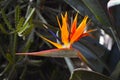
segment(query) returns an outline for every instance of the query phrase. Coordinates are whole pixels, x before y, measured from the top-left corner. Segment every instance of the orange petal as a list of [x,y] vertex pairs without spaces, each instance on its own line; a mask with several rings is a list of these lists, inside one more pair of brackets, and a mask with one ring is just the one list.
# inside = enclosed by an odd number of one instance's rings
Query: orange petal
[[81,38],[88,36],[90,36],[90,34],[88,33],[84,33],[80,36],[81,37],[77,39],[77,41]]
[[98,30],[96,29],[92,29],[90,30],[89,30],[86,32],[84,33],[88,33]]
[[62,22],[61,35],[62,42],[66,45],[68,44],[69,40],[68,41],[69,37],[69,34],[67,21],[67,13],[66,11],[65,16],[61,15],[62,17]]
[[54,42],[42,36],[40,36],[41,38],[47,41],[58,48],[62,48],[62,45]]
[[82,36],[77,37],[79,38],[75,40],[77,41],[81,38],[88,36],[94,37],[88,33],[92,32],[97,30],[95,29],[91,29],[93,30],[89,30],[81,35]]
[[71,28],[70,39],[76,30],[77,22],[78,12],[75,17],[73,22],[72,23]]
[[72,37],[70,42],[71,44],[77,40],[79,37],[80,39],[80,37],[83,33],[86,26],[86,21],[87,23],[88,16],[85,16],[83,20],[76,30]]

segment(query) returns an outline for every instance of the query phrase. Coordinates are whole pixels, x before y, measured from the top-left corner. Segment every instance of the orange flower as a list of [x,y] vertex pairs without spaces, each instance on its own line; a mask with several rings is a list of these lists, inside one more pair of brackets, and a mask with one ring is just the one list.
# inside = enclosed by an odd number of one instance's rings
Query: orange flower
[[[84,32],[85,29],[87,25],[86,23],[87,23],[88,16],[85,16],[81,23],[80,23],[77,28],[77,21],[78,15],[77,13],[72,23],[71,22],[71,26],[68,26],[67,18],[68,16],[67,17],[67,13],[66,11],[65,15],[61,15],[62,19],[62,25],[60,22],[57,16],[57,19],[60,30],[61,34],[60,33],[61,38],[60,43],[54,42],[46,38],[41,35],[40,36],[41,38],[47,41],[58,48],[59,49],[54,49],[42,51],[35,52],[21,53],[17,53],[17,55],[25,55],[40,56],[59,57],[77,57],[77,56],[82,60],[87,63],[87,62],[86,58],[81,54],[83,53],[81,53],[77,50],[73,48],[72,49],[72,44],[77,41],[81,38],[89,35],[88,33],[93,31],[95,30],[90,30],[86,32]],[[53,32],[50,31],[50,33],[54,34],[53,33]],[[46,28],[48,27],[46,26],[45,26]]]
[[[61,48],[71,48],[71,46],[74,42],[79,40],[81,38],[90,35],[88,33],[94,30],[90,30],[86,32],[84,32],[84,31],[87,25],[86,23],[87,23],[88,16],[85,16],[81,23],[80,23],[77,28],[77,19],[78,15],[77,13],[71,25],[71,27],[68,26],[67,18],[68,20],[67,16],[68,18],[67,13],[66,11],[65,15],[61,15],[62,19],[62,24],[60,24],[60,22],[57,16],[57,19],[59,26],[61,34],[61,41],[63,42],[60,42],[64,44],[62,44],[55,42],[52,41],[42,36],[40,36],[41,38],[47,41],[53,45],[60,49]],[[70,27],[70,31],[69,29]]]

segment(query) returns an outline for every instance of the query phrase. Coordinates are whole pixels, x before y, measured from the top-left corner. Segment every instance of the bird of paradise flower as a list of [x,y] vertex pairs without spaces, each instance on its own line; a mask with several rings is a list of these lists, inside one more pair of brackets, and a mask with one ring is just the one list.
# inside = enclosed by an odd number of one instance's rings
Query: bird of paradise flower
[[81,38],[86,37],[84,36],[89,36],[89,33],[95,30],[89,30],[86,32],[85,33],[85,29],[87,26],[87,22],[88,16],[85,16],[81,23],[78,25],[78,28],[77,26],[77,22],[78,14],[76,14],[76,15],[71,25],[72,26],[68,26],[68,21],[67,23],[68,17],[67,13],[66,11],[65,15],[61,14],[62,20],[62,25],[60,22],[57,16],[57,19],[60,30],[61,34],[60,33],[61,38],[60,36],[61,40],[61,43],[54,42],[48,39],[41,35],[39,36],[44,40],[45,40],[53,45],[59,49],[53,49],[36,52],[22,53],[17,53],[17,55],[28,55],[39,56],[43,56],[58,57],[74,57],[78,56],[80,58],[85,61],[87,61],[84,56],[80,53],[81,52],[77,50],[73,48],[72,49],[72,44],[77,41]]

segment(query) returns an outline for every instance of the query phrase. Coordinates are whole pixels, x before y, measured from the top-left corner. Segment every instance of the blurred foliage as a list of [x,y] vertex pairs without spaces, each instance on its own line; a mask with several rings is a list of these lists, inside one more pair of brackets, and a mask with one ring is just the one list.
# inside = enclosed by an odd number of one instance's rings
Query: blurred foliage
[[[120,58],[120,39],[119,24],[120,18],[118,17],[120,12],[119,8],[119,4],[115,5],[115,4],[111,7],[107,7],[109,0],[32,0],[1,0],[0,3],[0,58],[0,80],[69,80],[67,79],[74,80],[87,80],[86,77],[87,78],[96,76],[96,78],[92,79],[87,79],[89,80],[95,80],[99,78],[99,76],[103,80],[119,80],[120,78],[120,69],[119,71],[120,62],[119,64]],[[48,43],[42,40],[36,33],[36,32],[41,34],[52,40],[54,40],[53,36],[51,36],[47,30],[43,27],[43,23],[44,24],[55,33],[58,29],[59,31],[58,26],[56,18],[56,16],[60,17],[61,13],[65,13],[66,11],[68,12],[68,16],[72,19],[74,15],[75,15],[78,11],[79,15],[78,21],[81,21],[84,16],[88,14],[90,21],[88,29],[92,29],[95,28],[98,30],[95,32],[91,33],[93,37],[87,37],[82,39],[74,44],[73,47],[79,50],[85,57],[88,61],[89,64],[81,65],[82,62],[77,58],[75,59],[69,59],[71,60],[73,64],[71,65],[75,68],[84,68],[85,70],[74,69],[72,73],[70,73],[70,66],[66,60],[62,58],[39,57],[29,56],[18,56],[17,57],[16,52],[28,52],[46,50],[50,49],[54,47]],[[101,35],[106,41],[102,46],[99,42]],[[112,45],[111,49],[108,49],[110,43]],[[94,71],[87,71],[88,67]],[[110,37],[106,40],[106,35]],[[107,41],[112,38],[111,42]],[[103,30],[105,34],[103,34],[101,30]]]
[[[98,72],[89,71],[81,69],[78,69],[74,70],[74,71],[73,75],[72,75],[70,80],[113,80],[104,75],[97,73]],[[87,76],[87,77],[86,78],[86,76]]]

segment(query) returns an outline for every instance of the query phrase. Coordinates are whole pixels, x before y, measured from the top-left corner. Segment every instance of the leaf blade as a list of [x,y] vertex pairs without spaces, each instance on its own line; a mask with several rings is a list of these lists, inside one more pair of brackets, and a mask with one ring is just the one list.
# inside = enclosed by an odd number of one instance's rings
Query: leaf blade
[[27,55],[36,56],[40,56],[53,57],[77,57],[77,55],[78,51],[74,49],[70,48],[72,49],[64,48],[66,49],[53,49],[41,51],[37,52],[33,52],[29,53],[30,52],[26,53],[16,53],[16,55]]

